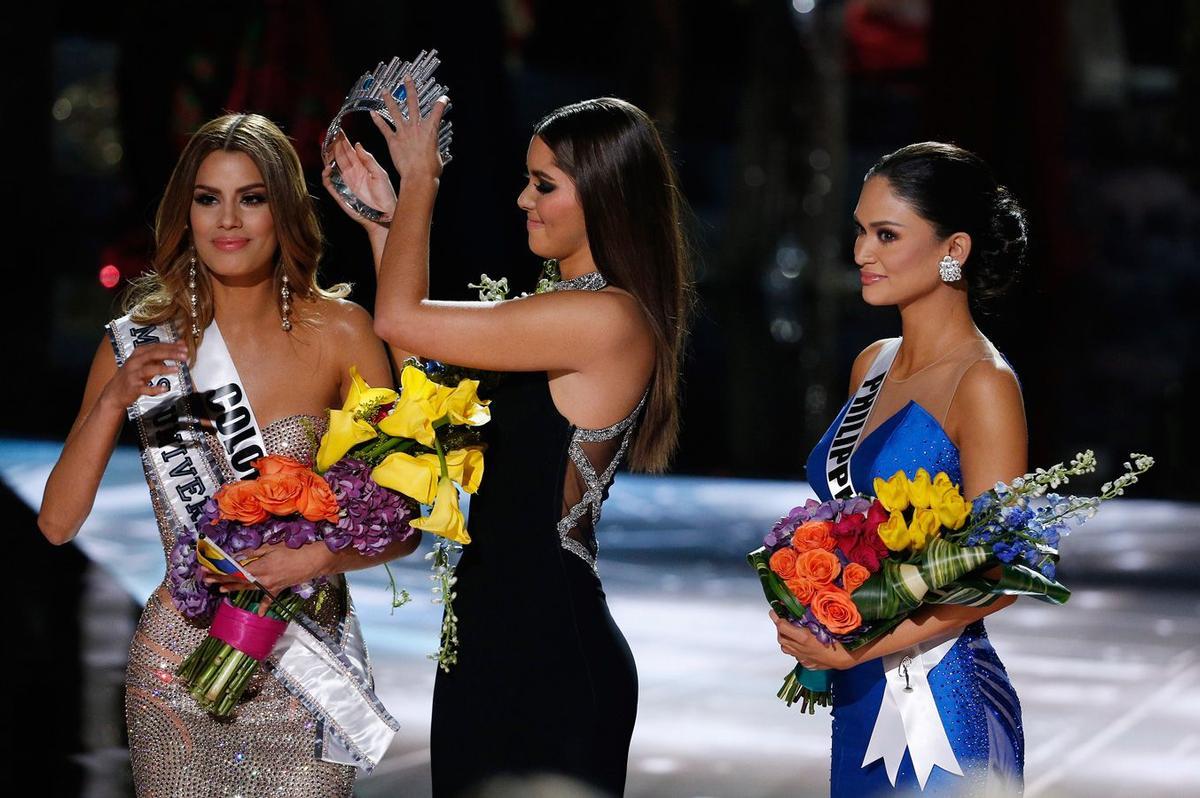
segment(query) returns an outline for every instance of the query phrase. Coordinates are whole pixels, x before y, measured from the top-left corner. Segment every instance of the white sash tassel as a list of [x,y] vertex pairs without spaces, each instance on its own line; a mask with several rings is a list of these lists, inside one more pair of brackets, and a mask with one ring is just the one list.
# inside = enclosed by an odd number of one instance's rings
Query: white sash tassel
[[928,674],[950,650],[958,639],[958,632],[940,642],[935,639],[883,657],[885,688],[878,716],[862,764],[863,768],[882,757],[891,784],[895,787],[897,775],[905,750],[909,751],[919,784],[923,790],[935,765],[955,775],[963,775],[948,738],[928,681]]

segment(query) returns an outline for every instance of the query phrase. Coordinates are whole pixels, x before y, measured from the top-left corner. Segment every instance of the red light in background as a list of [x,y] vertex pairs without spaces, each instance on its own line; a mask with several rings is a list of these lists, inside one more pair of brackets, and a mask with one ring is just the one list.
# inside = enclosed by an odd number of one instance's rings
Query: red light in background
[[99,272],[99,282],[106,288],[110,289],[115,287],[120,281],[121,274],[118,268],[111,263],[102,267]]

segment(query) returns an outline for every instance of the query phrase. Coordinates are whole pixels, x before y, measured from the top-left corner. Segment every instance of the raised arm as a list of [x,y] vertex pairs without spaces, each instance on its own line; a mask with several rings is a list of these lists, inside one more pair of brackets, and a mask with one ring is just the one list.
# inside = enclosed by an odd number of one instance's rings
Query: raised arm
[[545,370],[581,370],[628,345],[645,327],[633,297],[617,291],[551,293],[498,303],[433,301],[428,299],[430,226],[442,168],[436,145],[438,126],[447,101],[441,98],[427,119],[420,119],[411,84],[408,91],[409,121],[404,121],[396,104],[385,98],[398,125],[394,133],[379,117],[374,120],[388,142],[390,155],[401,177],[395,216],[383,253],[375,310],[375,331],[389,344],[439,360],[482,369],[520,371]]
[[90,512],[102,477],[126,418],[126,409],[141,395],[157,395],[165,392],[166,388],[150,385],[151,378],[175,368],[174,362],[186,359],[187,349],[184,343],[146,345],[138,348],[120,369],[107,339],[103,339],[95,354],[88,376],[80,409],[57,462],[47,481],[38,518],[39,528],[50,543],[61,545],[73,539]]
[[[396,204],[396,195],[387,173],[361,144],[352,145],[340,131],[332,146],[333,159],[337,162],[343,180],[358,197],[371,206],[386,213],[394,212]],[[374,272],[378,280],[383,251],[388,235],[388,227],[366,219],[348,207],[334,187],[331,178],[333,164],[327,164],[322,173],[323,184],[339,208],[365,230],[371,248]],[[388,351],[397,370],[402,362],[414,353],[396,346],[388,345]]]

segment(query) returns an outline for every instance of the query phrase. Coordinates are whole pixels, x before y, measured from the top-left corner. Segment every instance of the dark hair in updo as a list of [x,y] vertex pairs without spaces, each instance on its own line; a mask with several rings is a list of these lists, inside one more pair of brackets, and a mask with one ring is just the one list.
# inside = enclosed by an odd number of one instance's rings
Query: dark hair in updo
[[971,299],[977,303],[1001,296],[1018,276],[1024,263],[1028,246],[1026,213],[1016,199],[1005,187],[998,184],[991,170],[983,160],[973,153],[954,145],[938,142],[923,142],[909,145],[881,158],[867,173],[864,180],[877,176],[885,178],[894,193],[910,205],[918,215],[930,222],[939,236],[945,238],[957,232],[969,234],[972,243],[971,252],[962,269]]

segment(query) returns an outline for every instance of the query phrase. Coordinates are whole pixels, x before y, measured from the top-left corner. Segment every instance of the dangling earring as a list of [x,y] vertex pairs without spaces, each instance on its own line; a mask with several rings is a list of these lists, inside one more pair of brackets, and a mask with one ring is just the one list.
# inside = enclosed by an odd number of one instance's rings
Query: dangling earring
[[960,261],[947,254],[939,263],[939,273],[941,280],[947,283],[952,283],[961,280],[963,276]]
[[197,268],[197,260],[194,248],[191,250],[188,274],[188,288],[190,308],[191,324],[191,334],[194,339],[198,339],[200,335],[200,330],[198,324]]
[[289,279],[286,273],[282,275],[281,284],[281,327],[283,331],[290,332],[292,328],[292,324],[290,320],[290,296]]

